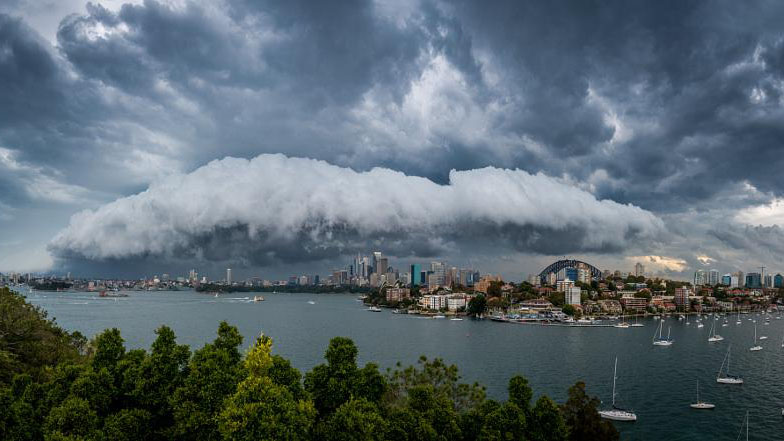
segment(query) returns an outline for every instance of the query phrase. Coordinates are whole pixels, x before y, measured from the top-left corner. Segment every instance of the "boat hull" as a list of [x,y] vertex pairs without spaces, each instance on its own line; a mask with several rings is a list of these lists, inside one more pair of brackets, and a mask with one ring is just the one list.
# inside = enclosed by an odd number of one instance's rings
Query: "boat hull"
[[600,417],[606,419],[616,421],[633,422],[637,420],[637,416],[632,412],[623,411],[615,410],[608,410],[606,411],[599,411]]

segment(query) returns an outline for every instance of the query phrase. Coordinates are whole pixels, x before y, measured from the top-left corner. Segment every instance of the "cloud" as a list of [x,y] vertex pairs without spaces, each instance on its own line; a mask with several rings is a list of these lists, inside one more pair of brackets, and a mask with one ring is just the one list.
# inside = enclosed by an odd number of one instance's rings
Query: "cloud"
[[619,251],[633,242],[654,239],[664,229],[660,219],[638,207],[597,200],[590,194],[543,174],[532,175],[523,171],[492,168],[450,172],[448,185],[382,168],[359,172],[320,161],[276,155],[261,155],[251,160],[228,158],[212,162],[188,174],[180,174],[155,183],[145,191],[75,215],[68,226],[51,241],[49,248],[58,258],[90,260],[155,259],[233,262],[250,266],[318,260],[355,252],[373,244],[396,256],[428,256],[457,251],[471,254],[473,245],[530,252],[550,253]]

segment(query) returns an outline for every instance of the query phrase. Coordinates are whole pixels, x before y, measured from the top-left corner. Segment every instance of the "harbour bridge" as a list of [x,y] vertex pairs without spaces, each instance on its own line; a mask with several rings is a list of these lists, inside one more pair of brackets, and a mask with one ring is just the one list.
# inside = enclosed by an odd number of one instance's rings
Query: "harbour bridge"
[[551,273],[557,273],[566,268],[572,268],[576,269],[580,268],[590,270],[592,279],[601,279],[601,271],[592,265],[582,261],[576,260],[564,259],[552,263],[539,273],[539,278],[545,284],[547,276]]

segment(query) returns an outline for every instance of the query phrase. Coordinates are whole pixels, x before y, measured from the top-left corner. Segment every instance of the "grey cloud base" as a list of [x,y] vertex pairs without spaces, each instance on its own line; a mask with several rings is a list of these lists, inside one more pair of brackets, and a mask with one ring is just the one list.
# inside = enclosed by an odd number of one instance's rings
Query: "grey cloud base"
[[160,260],[218,262],[256,266],[317,261],[378,247],[390,255],[425,257],[460,253],[487,252],[491,249],[550,254],[618,251],[635,241],[651,241],[664,230],[662,221],[651,213],[634,206],[599,200],[582,190],[542,174],[532,175],[524,171],[492,168],[451,172],[446,185],[383,168],[360,172],[315,160],[264,154],[250,160],[231,158],[215,161],[188,174],[175,175],[156,183],[145,191],[72,216],[70,224],[51,241],[49,248],[58,258],[85,261]]

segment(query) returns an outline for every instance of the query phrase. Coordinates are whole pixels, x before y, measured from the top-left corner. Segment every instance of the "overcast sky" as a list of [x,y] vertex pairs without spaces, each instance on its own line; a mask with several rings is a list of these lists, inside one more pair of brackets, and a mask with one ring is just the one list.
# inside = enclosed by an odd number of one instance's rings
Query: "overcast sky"
[[784,270],[784,172],[784,3],[607,1],[541,2],[344,1],[108,1],[11,0],[0,6],[0,271],[74,271],[77,275],[142,276],[160,273],[184,274],[191,266],[215,277],[229,265],[241,276],[283,277],[295,273],[327,273],[357,252],[384,251],[396,266],[438,259],[519,280],[562,256],[579,257],[601,268],[628,271],[640,260],[650,272],[686,279],[696,268],[750,271],[763,264],[771,271]]

